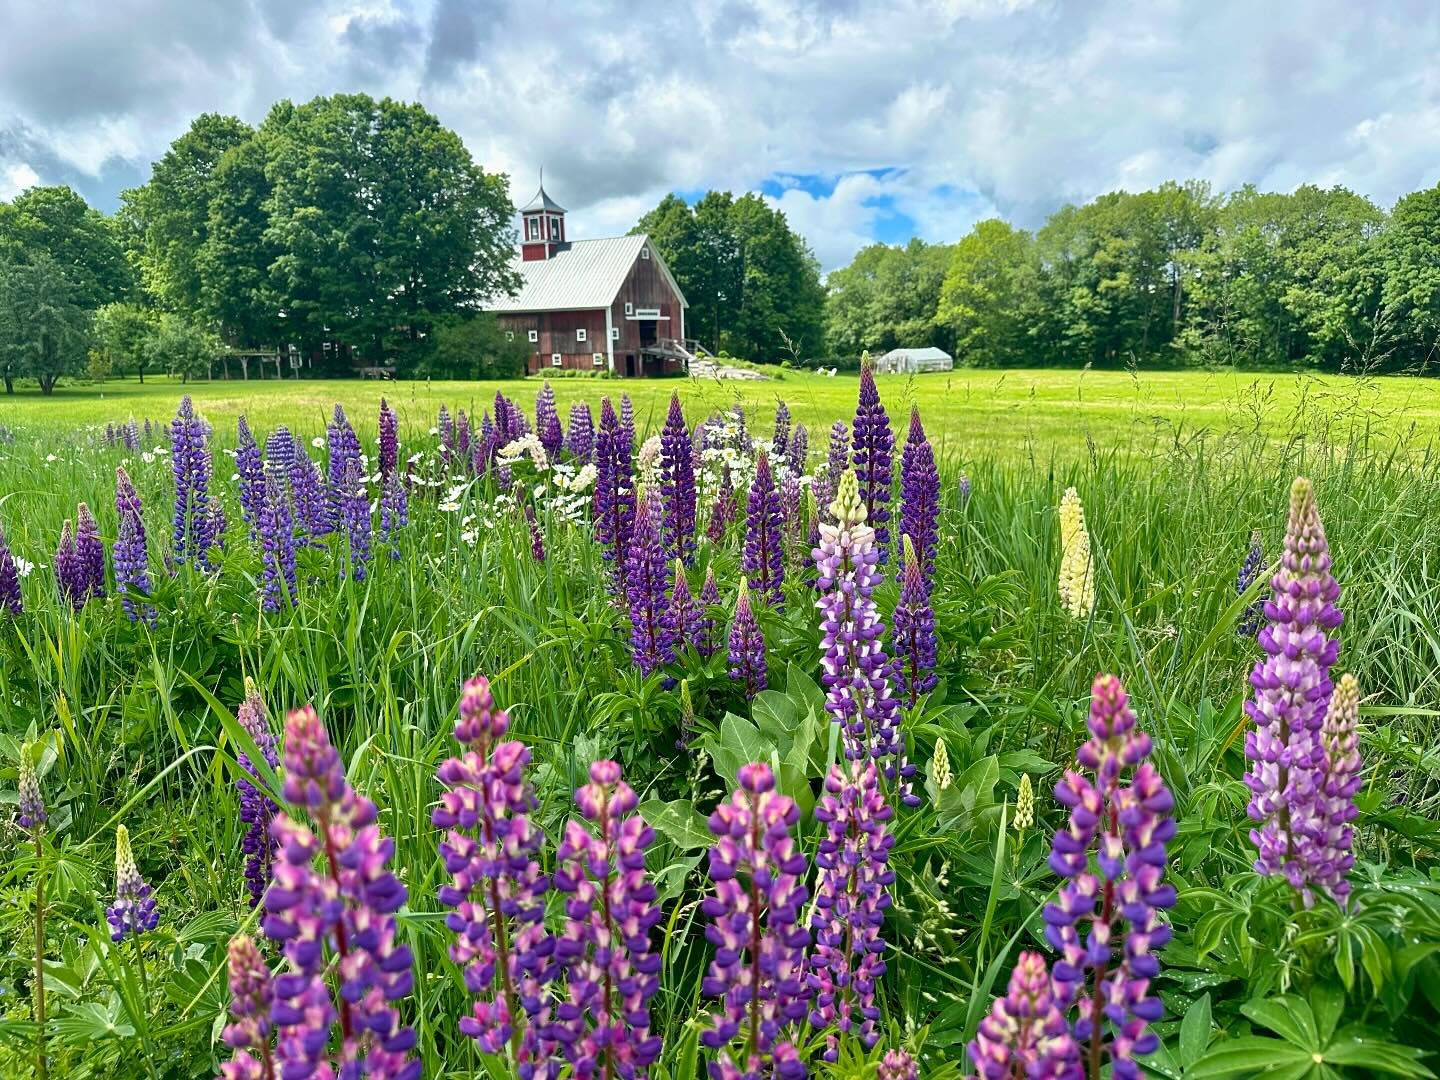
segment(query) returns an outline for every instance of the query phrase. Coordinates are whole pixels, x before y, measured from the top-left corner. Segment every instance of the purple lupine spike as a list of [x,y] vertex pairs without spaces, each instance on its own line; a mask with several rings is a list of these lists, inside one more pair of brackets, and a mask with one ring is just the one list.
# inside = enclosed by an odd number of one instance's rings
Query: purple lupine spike
[[354,487],[346,477],[353,464],[356,476],[360,475],[360,450],[359,441],[340,404],[335,403],[332,422],[327,427],[328,463],[325,494],[326,519],[331,532],[348,526],[348,503],[352,501]]
[[758,456],[755,477],[749,492],[747,508],[747,527],[742,566],[747,578],[753,582],[760,595],[777,611],[784,610],[783,586],[784,576],[782,531],[784,520],[779,493],[776,489],[768,457],[763,450]]
[[397,472],[399,462],[398,415],[382,396],[379,407],[378,438],[378,454],[381,480],[388,479]]
[[898,1048],[886,1052],[877,1068],[877,1080],[919,1080],[918,1066],[914,1059],[906,1050]]
[[691,438],[686,426],[678,394],[672,394],[667,419],[661,434],[660,453],[661,486],[664,508],[664,537],[666,554],[670,558],[680,558],[688,562],[694,557],[697,499]]
[[239,478],[239,496],[243,520],[249,528],[252,540],[257,536],[259,514],[264,501],[264,489],[265,479],[261,451],[250,428],[246,417],[242,414],[237,421],[238,443],[235,459],[236,468]]
[[635,448],[636,434],[633,403],[627,394],[622,394],[621,398],[619,418],[619,426],[624,435],[629,454],[633,456]]
[[[1265,568],[1261,529],[1252,530],[1249,549],[1237,575],[1236,586],[1236,595],[1243,595],[1257,580]],[[1264,617],[1265,602],[1263,597],[1257,597],[1242,613],[1237,623],[1237,635],[1246,638],[1253,638],[1257,635]]]
[[967,506],[971,496],[972,488],[971,480],[967,472],[962,472],[959,479],[957,486],[961,507],[963,509]]
[[545,380],[537,396],[535,412],[536,433],[551,460],[556,460],[562,448],[564,439],[563,431],[557,409],[555,392],[549,381]]
[[24,743],[21,747],[17,791],[17,822],[20,828],[28,832],[37,833],[49,820],[39,783],[32,744]]
[[814,491],[818,506],[823,513],[828,513],[830,504],[834,501],[840,478],[849,466],[850,452],[850,429],[843,421],[836,421],[831,427],[826,463],[816,481]]
[[[709,849],[709,874],[714,883],[714,895],[702,901],[701,911],[710,921],[705,934],[717,951],[702,984],[702,994],[722,1000],[700,1037],[706,1047],[719,1053],[708,1069],[712,1080],[773,1075],[781,1080],[803,1080],[807,1071],[796,1050],[792,1025],[806,1017],[805,950],[810,938],[800,918],[806,899],[806,859],[792,835],[801,814],[793,799],[776,791],[774,774],[766,763],[748,763],[739,769],[737,790],[711,814],[707,825],[718,842]],[[731,1058],[738,1049],[740,1061]]]
[[675,637],[667,624],[666,615],[668,608],[666,559],[651,500],[642,500],[637,507],[628,545],[624,575],[631,626],[631,645],[635,663],[642,677],[673,661],[675,656]]
[[437,431],[440,455],[442,462],[448,463],[453,454],[454,446],[454,427],[452,418],[446,406],[442,404],[438,408],[437,425]]
[[564,448],[582,465],[591,462],[594,445],[594,425],[590,405],[585,402],[577,402],[571,406],[568,427],[565,437]]
[[399,531],[409,524],[408,496],[403,479],[397,470],[392,472],[385,478],[380,507],[380,542],[389,545],[389,553],[392,560],[397,560],[401,557],[398,542]]
[[84,581],[85,598],[102,598],[106,595],[105,582],[105,550],[99,534],[98,522],[86,502],[80,502],[77,506],[75,536],[75,549],[78,562]]
[[71,606],[77,612],[83,607],[88,595],[88,579],[77,551],[74,529],[71,520],[65,519],[53,561],[54,572],[60,598]]
[[232,1060],[221,1065],[221,1080],[276,1080],[270,1042],[272,1027],[270,1016],[274,995],[271,973],[253,940],[244,934],[231,939],[228,948],[229,985],[231,993],[230,1014],[233,1021],[224,1028],[222,1039],[233,1051]]
[[903,583],[893,619],[893,639],[895,643],[897,674],[908,707],[914,709],[921,695],[934,689],[939,680],[935,672],[938,644],[934,614],[922,561],[908,534],[902,537],[903,563]]
[[185,394],[170,427],[171,461],[176,490],[173,541],[173,556],[176,564],[191,564],[202,570],[210,570],[209,551],[215,540],[214,521],[210,507],[209,487],[212,469],[210,453],[206,439],[206,423],[195,415],[191,398]]
[[874,531],[868,527],[854,470],[844,471],[829,511],[836,524],[820,523],[820,542],[812,553],[816,568],[817,607],[821,614],[822,683],[826,690],[826,710],[840,727],[846,755],[851,761],[875,758],[887,781],[898,782],[901,802],[911,807],[919,803],[910,786],[916,768],[907,761],[899,707],[890,679],[891,666],[883,646],[885,627],[872,594],[882,579]]
[[267,482],[285,485],[289,482],[290,471],[295,459],[296,451],[295,439],[286,427],[280,425],[267,436],[264,452],[264,461],[267,477]]
[[721,622],[716,613],[723,606],[715,575],[713,565],[707,567],[699,599],[703,614],[698,624],[696,634],[696,646],[701,658],[708,659],[716,654],[720,647],[719,629]]
[[1357,729],[1360,695],[1356,678],[1347,672],[1336,684],[1329,703],[1321,734],[1325,757],[1321,799],[1317,814],[1322,830],[1318,837],[1316,867],[1313,877],[1315,884],[1325,889],[1342,909],[1347,907],[1351,889],[1348,874],[1355,861],[1352,850],[1353,830],[1351,823],[1359,813],[1354,800],[1360,784],[1362,762],[1358,746]]
[[638,800],[633,789],[623,781],[618,763],[604,759],[591,765],[588,784],[578,789],[574,797],[583,817],[594,824],[596,835],[572,818],[557,849],[554,888],[566,895],[564,928],[555,941],[556,966],[567,974],[567,994],[558,1009],[557,1038],[577,1076],[643,1077],[660,1052],[662,1038],[651,1030],[648,1003],[658,989],[662,956],[652,948],[651,933],[663,916],[645,869],[645,854],[655,835],[635,810]]
[[808,463],[808,433],[805,424],[797,424],[790,438],[789,445],[785,461],[790,473],[797,477],[806,475]]
[[351,577],[357,582],[365,580],[367,567],[372,555],[372,532],[373,524],[368,493],[361,473],[358,459],[351,459],[347,464],[343,482],[341,506],[341,521],[345,527],[349,543],[349,561]]
[[729,677],[744,688],[745,700],[750,701],[762,690],[767,689],[766,656],[765,643],[751,605],[747,581],[743,576],[740,581],[734,619],[731,626],[728,645]]
[[913,405],[907,439],[902,452],[900,471],[901,501],[900,529],[902,534],[910,538],[923,569],[922,580],[927,586],[933,573],[938,544],[940,483],[933,450],[922,425],[918,407]]
[[543,534],[539,524],[533,500],[525,497],[522,502],[522,512],[527,524],[527,530],[530,537],[530,543],[532,559],[539,564],[546,561],[546,553]]
[[120,943],[128,936],[155,929],[159,918],[151,888],[143,879],[134,860],[127,827],[122,824],[116,828],[116,877],[115,902],[106,908],[106,916],[111,928],[111,938],[116,943]]
[[838,1061],[839,1038],[854,1035],[868,1051],[879,1040],[876,986],[886,969],[881,931],[895,875],[887,863],[895,839],[886,826],[894,814],[880,790],[878,773],[873,762],[832,764],[823,795],[815,808],[815,817],[826,827],[815,857],[819,872],[812,923],[815,943],[807,972],[807,982],[814,995],[810,1018],[813,1027],[828,1029],[825,1060]]
[[783,462],[787,460],[789,452],[791,432],[791,417],[788,406],[784,400],[778,400],[776,410],[773,436],[769,453],[778,462]]
[[1012,972],[1006,995],[995,999],[988,1015],[981,1021],[975,1038],[967,1048],[980,1080],[1009,1080],[1017,1076],[1051,1078],[1055,1080],[1085,1080],[1079,1052],[1063,1013],[1055,999],[1049,967],[1041,954],[1033,951],[1022,952]]
[[[282,596],[292,605],[297,601],[296,583],[297,573],[295,528],[289,501],[281,483],[272,482],[267,484],[258,522],[258,533],[262,556],[262,608],[269,613],[278,612],[283,607]],[[274,473],[272,477],[277,480],[280,474]]]
[[132,415],[125,425],[122,432],[123,440],[126,449],[132,452],[139,452],[141,448],[141,438],[139,425]]
[[143,618],[152,627],[156,621],[156,610],[148,601],[152,588],[148,567],[148,541],[141,512],[140,498],[130,477],[123,466],[116,469],[116,506],[119,525],[116,539],[111,554],[117,593],[129,621],[133,623]]
[[793,537],[800,529],[804,492],[799,476],[787,470],[781,481],[779,488],[779,503],[784,537]]
[[688,645],[700,653],[705,644],[706,630],[706,614],[700,603],[693,598],[682,562],[676,559],[674,576],[669,603],[664,616],[664,628],[677,650]]
[[[276,844],[271,883],[265,894],[263,928],[282,950],[288,969],[275,979],[271,1017],[277,1029],[276,1060],[280,1077],[331,1076],[327,1052],[331,1030],[339,1021],[339,1076],[379,1076],[417,1080],[422,1064],[410,1054],[415,1042],[414,1030],[401,1024],[395,1003],[412,993],[413,962],[409,948],[397,942],[396,912],[407,900],[406,888],[387,867],[394,854],[394,842],[379,831],[375,803],[355,792],[345,778],[339,758],[316,711],[310,706],[288,713],[285,726],[283,797],[292,810],[275,814],[270,827]],[[315,825],[312,830],[291,814],[302,809]],[[333,971],[336,984],[333,996],[326,976]]]
[[1069,769],[1055,788],[1056,798],[1071,811],[1068,823],[1056,831],[1049,865],[1063,880],[1054,900],[1044,910],[1047,940],[1060,954],[1052,973],[1058,1007],[1078,1012],[1071,1029],[1089,1063],[1089,1075],[1099,1076],[1102,1058],[1108,1058],[1115,1078],[1134,1080],[1141,1074],[1133,1056],[1154,1052],[1159,1040],[1146,1026],[1162,1015],[1161,999],[1151,994],[1151,983],[1160,970],[1156,954],[1172,933],[1159,914],[1175,903],[1175,888],[1164,883],[1166,843],[1174,837],[1173,800],[1155,766],[1146,760],[1151,752],[1151,738],[1138,728],[1120,679],[1102,674],[1094,681],[1088,724],[1091,738],[1077,750],[1079,770]]
[[[259,906],[269,877],[276,845],[268,827],[279,807],[251,781],[259,781],[259,774],[248,755],[243,750],[237,754],[237,763],[246,776],[236,779],[240,805],[239,819],[247,826],[241,848],[246,857],[245,876],[251,908]],[[245,698],[237,710],[236,720],[253,740],[270,768],[275,770],[279,764],[277,741],[268,721],[263,701],[253,680],[247,676],[245,683]]]
[[1261,875],[1283,874],[1308,905],[1314,899],[1310,886],[1319,861],[1315,847],[1317,834],[1324,830],[1317,811],[1323,785],[1324,747],[1320,735],[1332,687],[1330,671],[1338,656],[1339,640],[1329,636],[1344,620],[1337,605],[1341,590],[1331,571],[1331,557],[1310,482],[1300,477],[1292,486],[1288,524],[1280,567],[1272,580],[1273,599],[1265,604],[1266,625],[1257,639],[1265,655],[1250,674],[1255,696],[1244,707],[1255,726],[1246,735],[1245,754],[1252,764],[1244,779],[1252,794],[1247,813],[1259,825],[1250,833],[1259,853],[1254,867]]
[[311,544],[317,544],[319,539],[332,531],[328,517],[318,469],[311,459],[298,438],[293,441],[293,459],[290,467],[289,482],[294,524]]
[[714,543],[722,540],[727,529],[738,513],[738,502],[729,466],[723,467],[721,482],[710,515],[706,536]]
[[597,473],[594,496],[595,535],[603,547],[603,558],[612,565],[614,589],[623,592],[625,585],[625,557],[636,512],[632,459],[628,442],[608,398],[602,400],[600,428],[597,436],[595,457]]
[[431,818],[434,826],[448,831],[438,849],[452,880],[438,891],[441,903],[453,909],[445,923],[456,936],[448,954],[463,970],[466,987],[475,998],[471,1015],[459,1020],[459,1030],[489,1054],[504,1054],[508,1046],[522,1078],[546,1075],[545,1065],[552,1052],[546,984],[553,977],[555,940],[544,929],[544,894],[549,884],[538,863],[545,836],[531,818],[539,803],[525,774],[531,752],[520,741],[501,741],[509,726],[508,714],[496,706],[487,679],[479,675],[463,684],[455,735],[465,751],[441,764],[436,774],[445,789]]
[[494,421],[500,445],[505,445],[519,437],[520,433],[514,423],[514,415],[509,401],[501,391],[497,391],[494,401]]
[[887,414],[880,399],[872,370],[867,366],[861,370],[858,405],[853,424],[851,458],[870,526],[874,529],[881,563],[888,561],[890,503],[893,481],[893,466],[892,459],[894,440]]
[[494,461],[502,444],[498,431],[488,410],[482,416],[480,427],[480,435],[476,442],[472,455],[471,469],[478,476],[483,476]]
[[471,461],[472,449],[472,434],[470,422],[465,410],[461,409],[456,412],[454,434],[456,459],[463,464]]
[[18,566],[2,529],[0,529],[0,614],[17,617],[24,613],[23,603]]

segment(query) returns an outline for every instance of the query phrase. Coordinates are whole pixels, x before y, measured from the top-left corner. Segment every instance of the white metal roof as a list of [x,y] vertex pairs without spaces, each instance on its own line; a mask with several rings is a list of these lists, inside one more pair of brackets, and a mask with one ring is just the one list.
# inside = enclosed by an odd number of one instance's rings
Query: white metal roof
[[882,359],[915,359],[919,360],[934,359],[941,359],[948,360],[952,359],[951,355],[936,347],[923,347],[921,348],[899,348],[893,349],[883,355]]
[[564,208],[552,199],[545,190],[542,183],[537,193],[527,205],[521,208],[520,213],[529,213],[537,211],[553,211],[561,213],[565,212]]
[[515,296],[495,298],[487,303],[486,309],[493,312],[512,313],[605,308],[613,303],[623,283],[643,248],[650,246],[651,256],[683,303],[688,305],[667,266],[643,233],[611,238],[575,241],[557,246],[548,259],[525,261],[516,256],[514,268],[521,278],[521,285]]

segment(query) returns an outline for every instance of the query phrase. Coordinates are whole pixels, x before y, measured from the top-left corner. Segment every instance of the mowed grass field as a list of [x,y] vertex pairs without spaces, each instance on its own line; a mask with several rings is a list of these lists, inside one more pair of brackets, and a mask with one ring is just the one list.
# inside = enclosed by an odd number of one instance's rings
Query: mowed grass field
[[[1087,448],[1147,450],[1158,444],[1264,432],[1273,443],[1320,437],[1333,444],[1356,441],[1415,450],[1428,446],[1440,432],[1440,381],[1398,377],[1376,378],[1221,372],[963,371],[944,374],[880,377],[880,391],[898,427],[909,403],[919,404],[930,436],[944,457],[1045,461],[1070,459]],[[386,396],[408,426],[432,422],[440,403],[478,415],[490,407],[497,389],[529,406],[542,385],[539,379],[486,382],[405,381],[393,383],[329,380],[213,381],[186,384],[153,376],[142,386],[132,378],[98,385],[65,385],[48,399],[32,389],[0,398],[0,424],[74,426],[138,419],[168,420],[181,393],[189,393],[214,424],[231,423],[243,413],[260,429],[283,423],[301,431],[321,428],[338,400],[360,428],[372,426],[379,399]],[[671,392],[679,391],[691,416],[741,400],[753,416],[767,416],[778,399],[786,400],[797,421],[809,425],[812,448],[822,448],[829,424],[853,413],[857,378],[790,371],[783,379],[766,381],[660,380],[555,380],[562,419],[573,401],[631,396],[641,429],[658,430]]]

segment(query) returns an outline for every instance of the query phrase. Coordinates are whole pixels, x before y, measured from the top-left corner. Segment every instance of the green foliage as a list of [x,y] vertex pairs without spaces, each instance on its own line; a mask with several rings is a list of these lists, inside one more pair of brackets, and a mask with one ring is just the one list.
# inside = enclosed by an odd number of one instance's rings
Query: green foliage
[[185,383],[194,378],[209,377],[210,368],[220,349],[220,341],[211,331],[179,315],[166,313],[160,316],[154,331],[145,342],[145,352],[148,362],[174,376],[179,375]]
[[1012,366],[1023,362],[1028,352],[1023,317],[1028,295],[1039,277],[1030,235],[997,219],[979,222],[954,248],[938,300],[937,322],[947,325],[953,335],[953,350],[957,361],[977,366]]
[[111,370],[121,372],[132,370],[142,374],[148,358],[147,343],[156,330],[158,315],[153,310],[133,304],[116,303],[104,306],[96,312],[94,327],[97,348],[104,356]]
[[467,315],[446,315],[436,320],[417,368],[417,375],[454,379],[488,379],[513,377],[524,373],[530,354],[527,342],[508,340],[496,317],[487,313],[471,313]]
[[50,395],[60,377],[79,373],[85,366],[92,335],[92,315],[82,306],[79,291],[59,264],[44,252],[32,252],[26,262],[0,262],[0,370],[8,392],[13,392],[13,380],[22,376],[37,379],[43,395]]
[[875,244],[861,250],[849,266],[831,272],[827,278],[826,344],[833,353],[858,356],[862,352],[882,353],[898,347],[936,346],[950,353],[956,346],[950,320],[937,315],[942,286],[952,262],[952,246],[930,245],[916,239],[903,246]]
[[67,186],[29,188],[7,204],[0,203],[0,259],[26,263],[44,256],[60,268],[70,282],[72,303],[90,311],[108,303],[125,299],[132,287],[131,273],[122,250],[114,222],[87,205],[84,199]]

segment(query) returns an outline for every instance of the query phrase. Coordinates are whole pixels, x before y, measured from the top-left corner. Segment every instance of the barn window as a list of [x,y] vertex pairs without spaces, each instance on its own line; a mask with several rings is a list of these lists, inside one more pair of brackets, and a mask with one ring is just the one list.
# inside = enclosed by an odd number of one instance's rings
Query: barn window
[[506,337],[507,341],[514,341],[514,330],[506,330]]
[[532,329],[528,331],[528,340],[533,343],[538,342],[538,330]]
[[633,315],[634,311],[634,306],[632,302],[626,302],[625,307],[625,315],[629,316]]
[[576,328],[576,342],[585,342],[587,339],[587,330],[584,328]]
[[557,217],[550,217],[550,235],[552,240],[561,240],[561,230],[560,219]]
[[650,253],[648,247],[642,247],[641,252],[641,258],[647,260],[650,258]]
[[552,353],[551,360],[552,367],[562,367],[562,354],[557,352],[556,353]]
[[540,238],[541,224],[539,216],[528,218],[529,228],[529,236],[531,240],[537,240]]
[[605,365],[605,353],[593,353],[593,366],[598,368]]
[[611,340],[617,342],[620,338],[620,328],[616,327],[612,327],[610,332]]

